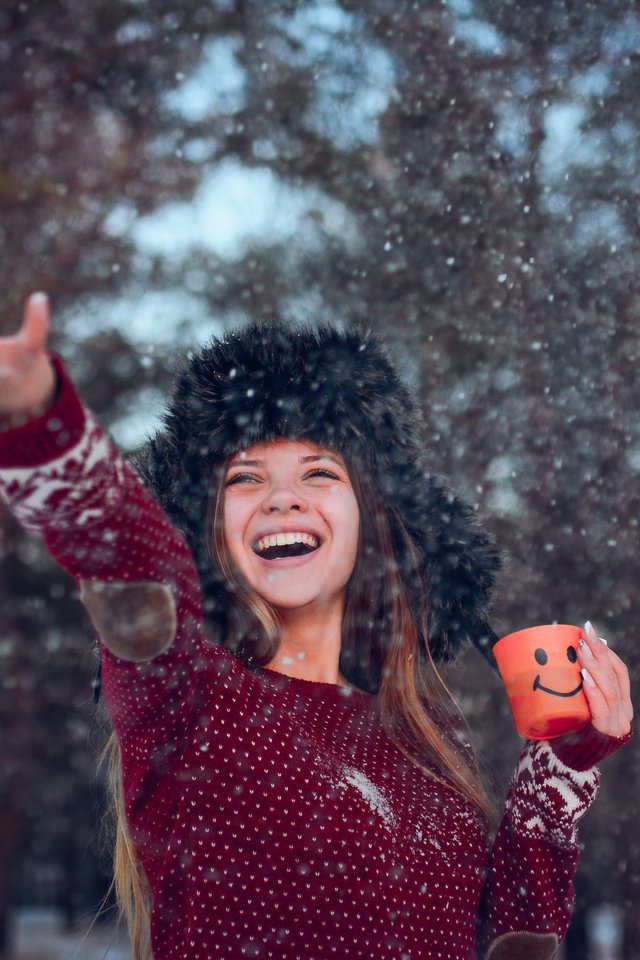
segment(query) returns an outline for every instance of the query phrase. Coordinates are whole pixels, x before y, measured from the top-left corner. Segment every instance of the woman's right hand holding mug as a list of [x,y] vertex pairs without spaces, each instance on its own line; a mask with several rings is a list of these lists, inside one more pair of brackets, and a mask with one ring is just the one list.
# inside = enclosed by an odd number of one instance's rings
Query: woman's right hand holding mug
[[25,307],[22,328],[14,336],[0,337],[0,428],[6,429],[20,425],[45,412],[54,399],[56,387],[56,374],[46,351],[46,345],[50,319],[50,309],[48,299],[43,293],[35,293],[28,298]]

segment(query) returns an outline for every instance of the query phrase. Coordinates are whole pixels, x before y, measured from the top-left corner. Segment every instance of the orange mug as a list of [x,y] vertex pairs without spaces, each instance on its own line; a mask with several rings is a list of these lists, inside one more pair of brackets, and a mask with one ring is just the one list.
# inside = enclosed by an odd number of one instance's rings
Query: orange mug
[[521,630],[503,637],[493,646],[493,652],[506,688],[518,733],[526,739],[548,739],[579,730],[589,722],[591,714],[583,688],[583,680],[577,660],[577,649],[581,634],[580,627],[564,624],[549,624]]

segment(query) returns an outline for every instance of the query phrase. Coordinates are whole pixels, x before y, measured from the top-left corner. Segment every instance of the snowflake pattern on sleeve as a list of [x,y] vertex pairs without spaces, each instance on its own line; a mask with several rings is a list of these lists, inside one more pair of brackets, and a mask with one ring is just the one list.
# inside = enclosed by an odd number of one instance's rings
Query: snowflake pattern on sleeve
[[[27,530],[40,533],[45,526],[51,529],[65,529],[72,520],[74,525],[81,528],[99,520],[123,498],[126,487],[124,461],[91,413],[87,412],[82,439],[59,457],[35,467],[3,468],[2,473],[2,492],[12,511]],[[110,465],[113,475],[113,484],[106,490],[104,484],[92,485],[89,481],[98,463],[104,471],[106,463]]]
[[565,765],[553,752],[548,741],[531,741],[524,750],[519,761],[505,807],[505,811],[518,831],[533,836],[545,837],[559,847],[570,848],[575,845],[577,824],[596,796],[600,779],[598,768],[594,767],[580,772]]

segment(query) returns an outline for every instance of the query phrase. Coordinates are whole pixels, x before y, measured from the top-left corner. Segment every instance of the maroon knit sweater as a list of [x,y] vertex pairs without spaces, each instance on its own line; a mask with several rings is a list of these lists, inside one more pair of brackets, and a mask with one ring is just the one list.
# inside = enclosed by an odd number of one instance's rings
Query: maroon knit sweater
[[467,802],[411,765],[386,735],[380,723],[375,696],[328,684],[289,678],[265,669],[248,670],[232,653],[204,639],[198,576],[188,547],[123,460],[96,420],[84,409],[58,360],[60,387],[54,406],[40,419],[0,435],[0,490],[27,529],[43,534],[54,557],[76,578],[102,640],[117,648],[161,636],[167,650],[152,660],[135,664],[115,657],[102,644],[104,693],[121,744],[129,825],[153,894],[152,945],[155,960],[205,960],[254,957],[284,960],[383,960],[472,960],[478,956],[515,956],[504,948],[529,950],[517,956],[552,957],[568,925],[573,901],[572,882],[577,859],[576,823],[594,797],[599,779],[594,764],[622,743],[590,732],[567,740],[526,744],[509,790],[502,822],[491,846],[484,818]]

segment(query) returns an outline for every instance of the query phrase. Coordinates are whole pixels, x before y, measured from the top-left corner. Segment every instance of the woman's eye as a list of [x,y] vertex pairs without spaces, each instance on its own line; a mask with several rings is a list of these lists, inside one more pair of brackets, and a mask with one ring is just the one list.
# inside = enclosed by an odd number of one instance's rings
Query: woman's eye
[[253,482],[257,482],[257,478],[253,475],[244,473],[246,474],[237,474],[233,476],[227,480],[225,486],[228,486],[242,483]]
[[[238,473],[228,478],[225,483],[226,487],[233,485],[248,484],[260,482],[260,477],[250,473]],[[324,478],[337,482],[340,478],[337,474],[330,470],[321,468],[317,468],[308,472],[304,475],[303,479],[309,479],[317,477]]]
[[305,479],[315,477],[322,477],[334,480],[339,480],[338,475],[331,471],[326,469],[319,468],[309,472],[305,475]]

